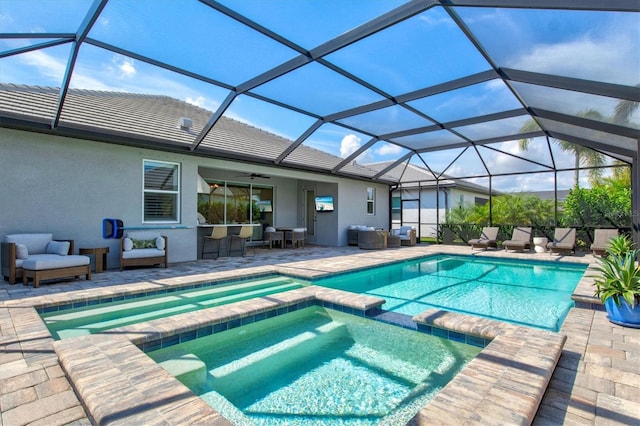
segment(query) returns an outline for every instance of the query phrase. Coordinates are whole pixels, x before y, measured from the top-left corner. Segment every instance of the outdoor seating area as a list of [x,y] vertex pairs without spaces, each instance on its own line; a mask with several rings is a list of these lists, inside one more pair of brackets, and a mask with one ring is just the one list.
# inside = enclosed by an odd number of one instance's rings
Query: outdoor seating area
[[90,257],[82,255],[74,255],[74,240],[53,240],[53,234],[48,233],[8,234],[1,243],[2,259],[2,275],[9,283],[15,284],[20,277],[25,286],[32,280],[34,288],[39,287],[41,281],[46,280],[85,276],[86,280],[91,280]]
[[120,270],[122,271],[124,268],[134,266],[150,266],[163,264],[166,269],[168,266],[168,238],[153,231],[138,231],[126,233],[120,240]]

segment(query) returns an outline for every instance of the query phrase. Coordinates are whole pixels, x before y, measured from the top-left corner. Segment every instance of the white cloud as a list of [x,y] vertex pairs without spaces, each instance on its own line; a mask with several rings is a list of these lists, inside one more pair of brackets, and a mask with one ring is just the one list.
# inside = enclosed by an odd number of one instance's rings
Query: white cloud
[[341,142],[340,149],[340,155],[342,158],[346,158],[357,150],[360,146],[361,138],[353,134],[349,134],[344,136]]
[[397,155],[402,153],[403,149],[403,148],[397,145],[388,143],[384,143],[376,150],[376,154],[383,156],[388,155]]
[[205,99],[203,96],[199,96],[194,99],[194,98],[187,96],[185,100],[185,102],[195,106],[202,107],[205,105]]
[[133,60],[131,59],[121,57],[117,57],[113,59],[116,62],[117,66],[121,73],[120,76],[126,78],[130,78],[136,75],[136,69]]
[[[637,37],[637,29],[622,27],[609,31],[606,38],[584,36],[564,43],[544,44],[535,45],[521,56],[514,59],[508,66],[516,68],[538,72],[571,76],[598,81],[611,82],[611,76],[616,75],[616,83],[633,85],[637,84],[637,63],[639,44]],[[614,68],[616,73],[611,73]]]
[[66,70],[66,62],[63,62],[48,54],[41,50],[36,50],[20,56],[21,58],[26,65],[36,68],[40,74],[47,78],[55,80],[59,86]]

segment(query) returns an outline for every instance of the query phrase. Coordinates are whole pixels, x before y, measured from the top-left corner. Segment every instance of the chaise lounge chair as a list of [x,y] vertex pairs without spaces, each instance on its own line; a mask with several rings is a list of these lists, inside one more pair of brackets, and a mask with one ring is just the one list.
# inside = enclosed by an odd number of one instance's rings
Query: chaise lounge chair
[[606,255],[606,251],[609,246],[609,241],[613,238],[618,236],[618,229],[595,229],[594,234],[594,241],[590,248],[594,255],[602,256]]
[[511,240],[507,240],[502,243],[505,250],[524,251],[525,249],[530,250],[531,248],[532,227],[517,227],[513,229]]
[[550,252],[555,253],[574,253],[576,245],[576,232],[575,228],[556,228],[554,234],[554,241],[547,243],[547,248]]
[[10,284],[15,284],[18,278],[22,277],[22,283],[26,286],[31,278],[34,288],[38,288],[41,280],[60,279],[70,277],[78,278],[83,275],[89,280],[91,279],[90,258],[83,255],[74,255],[74,240],[54,240],[52,233],[28,233],[7,235],[1,243],[2,257],[2,274]]
[[480,238],[472,239],[467,242],[471,245],[472,251],[476,248],[481,249],[486,249],[490,247],[497,248],[497,237],[499,229],[498,227],[484,227],[481,234]]

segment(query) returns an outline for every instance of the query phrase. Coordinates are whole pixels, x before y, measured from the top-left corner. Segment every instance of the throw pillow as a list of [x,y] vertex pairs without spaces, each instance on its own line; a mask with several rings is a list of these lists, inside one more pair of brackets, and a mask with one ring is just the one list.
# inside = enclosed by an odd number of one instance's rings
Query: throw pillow
[[27,259],[28,257],[28,249],[26,245],[22,244],[16,244],[16,255],[17,259]]
[[156,238],[155,243],[155,247],[160,250],[164,250],[165,248],[165,239],[161,236],[160,236]]
[[50,241],[47,246],[46,254],[55,254],[63,256],[68,255],[70,246],[70,242],[66,241]]
[[149,240],[142,240],[132,239],[133,247],[133,249],[137,249],[154,248],[156,247],[156,240],[153,239]]
[[123,241],[123,250],[125,251],[129,251],[133,249],[133,243],[131,239],[125,237]]

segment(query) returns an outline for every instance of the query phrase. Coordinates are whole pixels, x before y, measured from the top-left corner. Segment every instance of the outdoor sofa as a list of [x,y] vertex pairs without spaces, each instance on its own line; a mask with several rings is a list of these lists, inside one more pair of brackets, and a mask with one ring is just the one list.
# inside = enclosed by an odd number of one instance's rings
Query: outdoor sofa
[[392,230],[392,235],[399,236],[401,245],[406,246],[416,246],[416,229],[411,226],[402,226],[401,228]]
[[25,233],[6,235],[1,244],[2,272],[5,279],[11,284],[15,284],[18,278],[22,277],[23,284],[28,285],[29,278],[33,280],[34,288],[38,288],[41,280],[86,276],[87,280],[91,280],[90,257],[82,255],[74,255],[74,240],[54,240],[52,233]]
[[387,249],[387,231],[383,230],[374,230],[360,230],[358,233],[358,247],[361,249]]
[[148,231],[139,231],[129,232],[122,237],[120,241],[120,270],[122,271],[125,267],[132,266],[149,266],[163,264],[166,269],[168,266],[168,241],[167,237],[153,231]]

